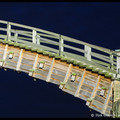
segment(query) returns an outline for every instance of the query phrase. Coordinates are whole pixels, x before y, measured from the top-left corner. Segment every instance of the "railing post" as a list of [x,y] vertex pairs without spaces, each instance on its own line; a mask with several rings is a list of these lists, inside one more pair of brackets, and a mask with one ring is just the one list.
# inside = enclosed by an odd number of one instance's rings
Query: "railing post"
[[119,53],[116,54],[118,55],[117,58],[117,78],[120,78],[120,50],[115,50]]
[[41,45],[40,44],[40,36],[38,34],[36,40],[37,44]]
[[120,52],[116,54],[118,55],[117,58],[117,78],[120,78]]
[[91,47],[90,47],[86,45],[84,45],[85,54],[84,55],[87,59],[87,60],[91,61]]
[[[14,38],[17,39],[18,35],[18,33],[14,33]],[[17,41],[16,42],[17,44]]]
[[37,34],[35,30],[33,30],[32,33],[32,42],[36,44],[36,34]]
[[113,69],[113,56],[114,55],[110,54],[110,69]]
[[11,32],[10,29],[11,31],[11,26],[9,22],[7,22],[7,40],[9,40],[11,36]]
[[63,40],[60,34],[59,36],[59,55],[62,56],[63,48],[64,41]]

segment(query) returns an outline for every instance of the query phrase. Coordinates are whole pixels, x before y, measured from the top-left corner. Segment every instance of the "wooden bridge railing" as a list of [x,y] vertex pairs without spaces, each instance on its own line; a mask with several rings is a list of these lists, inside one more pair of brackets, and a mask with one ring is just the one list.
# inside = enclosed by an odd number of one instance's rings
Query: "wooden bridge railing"
[[65,56],[70,57],[79,61],[79,60],[89,62],[90,60],[91,64],[92,64],[104,67],[105,68],[109,68],[113,70],[117,70],[117,55],[116,51],[115,51],[101,47],[84,42],[76,39],[52,32],[37,28],[24,25],[6,21],[0,20],[0,39],[10,40],[14,42],[23,43],[33,46],[38,47],[44,50],[53,52],[58,54],[61,56]]

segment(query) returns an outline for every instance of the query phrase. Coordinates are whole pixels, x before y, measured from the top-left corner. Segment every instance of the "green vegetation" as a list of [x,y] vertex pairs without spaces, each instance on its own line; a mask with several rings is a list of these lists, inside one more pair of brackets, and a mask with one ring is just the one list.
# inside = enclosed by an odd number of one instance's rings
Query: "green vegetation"
[[88,102],[92,102],[92,99],[91,98],[87,98],[87,100]]
[[76,73],[72,73],[73,76],[76,76],[78,74]]
[[44,65],[45,61],[41,61],[38,63],[43,63]]
[[32,72],[35,72],[35,69],[31,69],[28,71]]
[[14,51],[9,51],[9,54],[14,54]]

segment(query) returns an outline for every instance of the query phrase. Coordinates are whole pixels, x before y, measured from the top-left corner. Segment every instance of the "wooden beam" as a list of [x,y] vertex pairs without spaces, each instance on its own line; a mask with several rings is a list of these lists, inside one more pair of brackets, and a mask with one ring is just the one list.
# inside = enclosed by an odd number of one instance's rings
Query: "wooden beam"
[[5,60],[7,55],[8,44],[7,46],[6,44],[3,55],[3,60]]
[[17,64],[16,69],[18,72],[19,70],[22,58],[23,53],[23,49],[21,49],[20,52]]
[[7,53],[8,45],[6,45],[4,50],[3,57],[3,62],[0,62],[0,66],[2,67],[7,55]]
[[[37,64],[38,57],[38,55],[37,53],[35,59],[32,69],[36,70],[35,69]],[[33,72],[29,72],[29,76],[33,76]]]
[[65,77],[63,81],[65,84],[68,80],[68,79],[72,66],[72,64],[69,64],[69,66]]
[[114,81],[113,85],[114,83],[113,88],[113,97],[114,95],[113,104],[113,118],[120,118],[120,81],[118,80],[114,80]]
[[33,69],[35,69],[37,65],[38,58],[38,54],[36,54],[35,60],[33,65]]
[[[63,81],[61,82],[66,83],[68,80],[68,78],[72,68],[72,64],[69,64],[69,66],[67,70],[67,72]],[[62,85],[60,84],[59,88],[62,89],[64,85]]]
[[86,73],[86,69],[84,69],[81,79],[79,82],[79,85],[78,83],[77,89],[74,96],[77,97],[78,97],[78,94],[80,90],[84,80]]
[[102,110],[102,114],[105,114],[106,109],[109,101],[110,95],[112,92],[113,81],[112,80],[110,87],[108,91],[108,93],[103,106]]
[[50,68],[48,74],[46,81],[46,82],[50,82],[51,75],[53,70],[53,68],[55,64],[55,58],[53,58]]

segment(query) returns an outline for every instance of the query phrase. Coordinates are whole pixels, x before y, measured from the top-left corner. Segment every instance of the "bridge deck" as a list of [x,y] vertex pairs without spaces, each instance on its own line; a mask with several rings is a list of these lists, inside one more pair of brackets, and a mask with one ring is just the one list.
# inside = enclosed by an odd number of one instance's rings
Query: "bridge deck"
[[[100,75],[97,70],[95,71],[91,71],[94,69],[88,68],[88,69],[84,66],[77,64],[73,64],[72,62],[65,60],[61,60],[61,58],[57,56],[51,56],[48,54],[44,52],[39,53],[35,50],[25,49],[24,47],[26,46],[14,46],[13,44],[3,43],[1,41],[0,46],[0,63],[1,67],[23,72],[27,73],[28,75],[34,78],[44,80],[44,81],[53,83],[59,86],[60,89],[74,96],[84,100],[86,101],[86,105],[92,109],[106,115],[111,116],[112,104],[112,82],[111,75],[102,74],[104,73],[103,71]],[[104,96],[99,93],[103,90],[105,91]],[[40,68],[40,64],[44,64],[43,68]],[[11,59],[10,54],[13,55]]]

